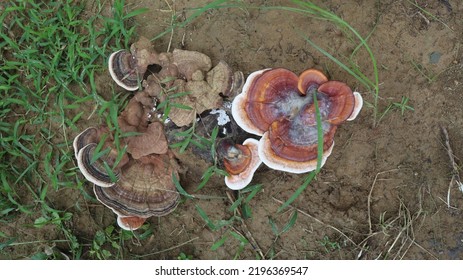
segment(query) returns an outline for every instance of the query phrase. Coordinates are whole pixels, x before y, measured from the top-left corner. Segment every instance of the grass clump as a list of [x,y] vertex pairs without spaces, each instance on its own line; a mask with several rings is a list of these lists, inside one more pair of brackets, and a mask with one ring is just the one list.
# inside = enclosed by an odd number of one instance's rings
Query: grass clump
[[0,212],[2,221],[9,219],[14,212],[35,216],[34,227],[40,228],[46,225],[55,226],[68,241],[72,258],[81,258],[82,245],[76,238],[67,223],[73,218],[71,212],[57,210],[50,199],[50,191],[57,191],[65,188],[83,191],[73,160],[72,141],[69,136],[76,133],[78,124],[84,114],[82,108],[92,102],[99,115],[106,118],[108,122],[114,124],[114,116],[121,107],[123,100],[105,100],[96,90],[95,76],[105,67],[105,59],[111,51],[127,46],[135,28],[127,28],[127,19],[146,11],[142,9],[126,13],[124,0],[114,1],[113,17],[101,16],[104,3],[99,1],[94,2],[96,9],[90,17],[84,13],[85,6],[70,0],[62,1],[11,1],[3,5],[3,9],[0,18],[3,24],[0,28],[0,127],[0,177],[2,184],[0,190]]
[[404,96],[403,95],[400,102],[391,102],[385,109],[382,113],[380,117],[379,116],[379,121],[381,121],[389,112],[395,110],[400,112],[403,117],[406,111],[414,111],[414,108],[407,102],[409,102],[409,98]]

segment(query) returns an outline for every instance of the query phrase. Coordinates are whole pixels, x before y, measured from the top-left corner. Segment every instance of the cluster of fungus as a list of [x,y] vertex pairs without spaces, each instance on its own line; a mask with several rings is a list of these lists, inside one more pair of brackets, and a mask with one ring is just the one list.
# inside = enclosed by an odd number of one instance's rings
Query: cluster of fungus
[[[320,124],[317,120],[317,111],[320,115],[323,140],[322,166],[333,150],[336,128],[344,122],[355,119],[363,105],[362,97],[343,82],[331,81],[319,70],[309,69],[298,76],[289,70],[282,68],[260,70],[250,74],[243,85],[244,77],[241,71],[233,72],[227,63],[221,61],[213,67],[209,57],[199,52],[176,49],[172,52],[157,53],[148,39],[142,38],[127,50],[121,50],[110,54],[108,65],[111,76],[118,85],[129,91],[137,91],[118,118],[119,132],[127,136],[119,139],[105,126],[87,128],[74,138],[74,148],[79,168],[86,179],[94,184],[94,192],[98,200],[118,215],[117,222],[124,229],[133,230],[139,228],[150,216],[162,216],[171,213],[179,204],[179,195],[173,182],[173,176],[178,177],[179,167],[173,152],[169,149],[161,116],[168,113],[168,119],[178,127],[188,126],[196,121],[197,115],[208,110],[215,114],[225,98],[233,99],[231,113],[235,122],[245,131],[261,139],[248,138],[240,145],[229,138],[220,140],[217,146],[217,153],[229,175],[225,179],[226,186],[234,190],[242,189],[250,183],[254,173],[262,163],[273,169],[294,173],[304,173],[316,169],[318,154],[318,136]],[[183,106],[169,106],[169,112],[159,112],[156,105],[169,102],[175,98],[175,103]],[[126,146],[125,152],[117,151],[115,143]]]
[[[132,91],[143,89],[134,96],[145,105],[150,104],[154,97],[158,102],[164,102],[172,96],[176,96],[173,102],[184,105],[180,107],[171,107],[168,118],[176,125],[180,127],[189,125],[196,119],[196,115],[205,111],[221,107],[224,97],[228,97],[240,90],[244,80],[243,73],[239,71],[233,72],[230,66],[225,62],[221,61],[213,67],[210,57],[200,52],[176,49],[171,52],[158,53],[153,48],[149,40],[142,38],[132,45],[130,51],[120,50],[110,55],[109,62],[109,71],[116,83],[127,90]],[[186,107],[191,108],[186,111]]]
[[[164,124],[160,117],[164,112],[158,112],[156,106],[174,96],[179,97],[174,102],[188,106],[191,110],[172,107],[168,114],[169,120],[179,127],[190,125],[196,119],[196,115],[206,110],[220,108],[223,96],[228,96],[240,90],[244,79],[242,72],[233,72],[228,64],[222,61],[212,68],[211,59],[207,56],[196,51],[175,50],[171,53],[159,53],[154,50],[149,40],[142,38],[127,50],[119,50],[110,55],[108,63],[110,75],[119,86],[129,91],[137,91],[118,117],[119,134],[114,133],[105,126],[93,127],[88,128],[75,137],[73,144],[79,169],[86,179],[92,183],[96,198],[115,213],[120,227],[129,230],[134,230],[142,226],[146,219],[153,216],[163,216],[172,212],[179,204],[179,194],[175,187],[173,177],[178,178],[179,166],[173,152],[169,149],[164,129]],[[121,147],[126,147],[125,152],[116,150],[116,142]],[[126,135],[116,140],[114,135]]]
[[79,168],[86,179],[94,184],[93,189],[97,199],[113,211],[118,216],[117,221],[120,227],[129,230],[134,230],[142,226],[145,220],[152,216],[163,216],[172,212],[178,204],[179,196],[171,176],[178,176],[179,167],[172,153],[168,148],[162,125],[159,121],[148,121],[146,109],[133,98],[118,118],[118,122],[122,133],[134,132],[133,136],[120,138],[121,144],[126,146],[126,152],[117,151],[115,144],[114,134],[105,126],[95,127],[89,127],[75,137],[73,144]]
[[334,137],[337,127],[344,122],[354,120],[362,108],[363,100],[359,92],[354,92],[345,83],[337,81],[328,81],[327,77],[319,71],[314,69],[308,69],[298,76],[289,70],[282,68],[261,70],[251,73],[244,84],[242,92],[233,100],[232,113],[234,119],[242,129],[251,134],[261,136],[260,140],[247,140],[243,145],[233,144],[228,145],[224,151],[224,158],[225,166],[230,175],[226,180],[227,186],[232,189],[240,189],[246,186],[251,180],[254,173],[261,161],[272,169],[294,173],[305,173],[313,170],[317,167],[318,145],[318,133],[316,109],[314,102],[315,95],[321,120],[321,128],[323,135],[323,152],[321,165],[325,163],[334,146]]

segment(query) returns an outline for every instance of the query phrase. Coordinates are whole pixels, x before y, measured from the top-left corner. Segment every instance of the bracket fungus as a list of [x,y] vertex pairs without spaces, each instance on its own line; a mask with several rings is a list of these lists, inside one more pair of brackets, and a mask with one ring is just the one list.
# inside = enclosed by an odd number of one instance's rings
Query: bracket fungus
[[134,132],[135,134],[130,137],[124,137],[123,140],[127,145],[127,151],[134,159],[138,159],[143,156],[151,154],[162,154],[166,153],[168,149],[167,140],[164,133],[164,128],[161,122],[155,120],[150,122],[149,117],[154,104],[152,100],[147,106],[143,105],[143,101],[138,98],[140,94],[136,94],[129,102],[124,110],[118,118],[118,122],[121,132],[125,133]]
[[97,199],[118,215],[118,223],[122,228],[134,230],[141,226],[146,218],[153,216],[165,216],[175,209],[179,201],[179,195],[173,182],[172,176],[178,176],[178,166],[172,153],[167,150],[160,154],[152,153],[135,158],[131,155],[124,154],[114,173],[117,180],[113,180],[104,167],[104,161],[110,167],[117,157],[117,153],[112,150],[108,154],[92,162],[92,157],[102,134],[107,129],[90,127],[85,130],[76,137],[73,144],[77,157],[78,166],[85,178],[94,184],[93,188]]
[[[173,176],[178,176],[179,167],[172,153],[168,148],[163,124],[150,116],[151,104],[147,108],[134,96],[117,119],[121,133],[127,133],[127,136],[117,139],[105,126],[87,128],[75,137],[73,145],[79,168],[86,179],[94,184],[93,188],[97,199],[118,215],[117,221],[120,227],[129,230],[134,230],[140,227],[148,217],[167,215],[175,209],[179,201],[179,195],[173,182]],[[115,147],[116,139],[121,144],[127,145],[126,151],[119,155]],[[102,151],[95,151],[100,146]]]
[[219,144],[217,148],[219,154],[223,159],[224,166],[229,175],[225,177],[225,182],[228,187],[233,190],[240,190],[247,186],[251,181],[255,172],[262,162],[258,154],[258,140],[251,138],[249,138],[244,141],[242,145],[233,143],[228,139],[222,140]]
[[135,216],[119,216],[118,214],[117,218],[117,222],[119,226],[123,229],[128,230],[135,230],[139,228],[143,225],[146,220],[146,218],[139,217]]
[[244,82],[244,74],[240,71],[233,72],[231,67],[227,63],[223,61],[219,61],[219,63],[207,73],[207,77],[206,79],[208,83],[212,88],[213,91],[221,94],[226,97],[232,97],[233,94],[237,94]]
[[134,230],[141,226],[146,218],[153,216],[163,216],[168,214],[175,210],[179,202],[180,197],[172,180],[172,176],[178,176],[178,167],[171,153],[167,153],[160,155],[150,155],[142,157],[137,160],[132,160],[122,167],[120,177],[113,187],[108,188],[104,188],[94,185],[94,192],[98,200],[109,208],[118,215],[118,223],[121,228]]
[[187,81],[191,80],[194,73],[199,70],[203,72],[207,72],[211,69],[212,65],[211,59],[206,55],[202,53],[195,51],[182,50],[178,49],[174,49],[172,53],[172,57],[174,65],[176,65],[181,78],[186,79]]
[[353,92],[347,84],[337,81],[328,81],[327,77],[319,71],[314,69],[308,69],[298,76],[289,70],[282,68],[259,70],[249,75],[241,93],[234,100],[232,106],[232,114],[235,120],[246,132],[263,137],[259,140],[258,150],[259,156],[266,165],[274,169],[294,173],[303,173],[315,170],[317,162],[318,131],[316,117],[316,109],[314,103],[314,95],[316,96],[321,119],[321,127],[323,135],[323,147],[322,166],[331,153],[334,145],[334,135],[338,125],[354,119],[361,109],[363,102],[361,95],[357,92]]
[[154,98],[161,104],[169,102],[175,106],[168,106],[170,120],[180,127],[189,125],[196,120],[196,115],[208,110],[221,108],[223,97],[232,97],[239,92],[244,81],[244,77],[241,71],[233,72],[228,64],[221,60],[214,68],[210,57],[200,52],[176,49],[171,52],[156,52],[148,39],[141,37],[138,41],[131,45],[130,50],[120,50],[111,54],[108,61],[110,75],[117,84],[127,90],[132,91],[138,90],[140,86],[144,88],[134,96],[145,105],[149,103],[149,100]]
[[[117,158],[117,151],[111,148],[109,143],[111,138],[108,133],[107,129],[91,127],[86,129],[75,137],[73,144],[75,154],[78,166],[85,178],[89,181],[101,187],[112,187],[114,184],[114,179],[106,170],[115,163]],[[109,152],[97,158],[94,158],[94,153],[100,141],[103,141],[102,150],[109,148]],[[119,163],[115,168],[112,175],[117,179],[119,176],[120,166],[124,164],[128,161],[128,157],[124,154]]]
[[110,74],[114,81],[120,86],[125,89],[129,91],[135,91],[140,87],[138,86],[139,76],[136,67],[136,60],[134,56],[129,52],[125,50],[119,50],[111,54],[108,60],[108,66]]
[[129,91],[135,91],[139,89],[139,85],[143,79],[144,75],[147,70],[149,65],[159,64],[158,54],[152,49],[150,41],[146,38],[142,37],[135,43],[131,45],[130,51],[124,50],[120,50],[112,53],[108,60],[108,66],[111,77],[121,87]]

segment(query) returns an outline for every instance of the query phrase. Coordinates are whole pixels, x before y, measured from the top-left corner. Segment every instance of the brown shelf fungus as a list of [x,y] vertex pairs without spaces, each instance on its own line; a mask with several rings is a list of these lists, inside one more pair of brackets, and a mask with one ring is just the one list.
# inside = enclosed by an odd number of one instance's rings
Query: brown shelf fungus
[[111,54],[108,61],[108,68],[111,76],[114,81],[121,87],[129,91],[136,91],[139,87],[140,76],[137,70],[137,63],[135,58],[129,51],[125,50],[119,50]]
[[[116,167],[112,170],[113,174],[108,174],[108,168],[112,167],[115,163],[117,158],[117,151],[111,148],[110,141],[111,143],[111,136],[109,136],[107,129],[91,127],[85,130],[75,137],[73,144],[78,166],[84,177],[89,181],[101,187],[112,187],[119,176],[120,166],[124,164],[128,161],[128,156],[124,154]],[[107,153],[101,153],[100,157],[95,158],[95,150],[100,142],[103,141],[100,151],[107,150]]]
[[179,75],[180,77],[189,81],[193,79],[193,74],[199,70],[199,71],[203,72],[207,72],[211,69],[212,65],[211,60],[208,56],[202,53],[195,51],[182,50],[178,49],[173,49],[172,56],[173,64],[177,66]]
[[159,55],[153,48],[150,41],[147,38],[141,37],[138,41],[131,45],[130,51],[124,50],[120,50],[112,53],[108,60],[108,66],[111,77],[121,87],[129,91],[134,91],[138,90],[149,65],[160,64]]
[[140,135],[132,137],[128,142],[127,151],[134,159],[138,159],[144,156],[151,154],[165,154],[168,150],[167,140],[164,131],[163,125],[159,122],[154,122],[149,124],[146,130]]
[[233,72],[231,67],[227,63],[223,61],[219,61],[219,63],[207,73],[207,81],[211,86],[213,91],[219,93],[223,96],[228,97],[232,97],[238,93],[242,86],[244,81],[244,74],[240,71]]
[[146,218],[154,216],[163,216],[168,214],[175,210],[179,202],[180,196],[173,182],[172,176],[178,177],[178,166],[174,158],[170,152],[162,155],[150,155],[142,157],[137,160],[131,160],[121,168],[120,178],[114,186],[110,188],[102,188],[95,185],[94,190],[97,199],[118,215],[118,224],[125,229],[135,230],[141,226]]
[[274,169],[294,173],[303,173],[315,170],[317,162],[318,131],[316,117],[316,109],[314,103],[314,95],[316,96],[321,119],[321,127],[323,135],[323,153],[321,165],[325,163],[333,148],[334,142],[334,136],[337,126],[348,120],[354,120],[364,103],[360,94],[351,90],[346,84],[338,81],[328,81],[327,77],[319,71],[314,69],[306,70],[299,76],[284,68],[257,70],[249,76],[243,88],[243,92],[234,99],[232,106],[232,114],[237,123],[247,132],[261,136],[258,150],[260,159],[268,166]]
[[[148,217],[166,215],[175,209],[179,201],[179,196],[171,176],[178,176],[178,165],[172,153],[168,150],[163,124],[156,119],[150,119],[150,106],[145,106],[134,97],[130,101],[118,118],[120,133],[130,133],[125,137],[116,139],[106,126],[88,128],[75,137],[73,144],[79,169],[87,180],[93,183],[96,198],[118,215],[117,221],[120,227],[130,230],[134,230],[140,227]],[[128,148],[121,156],[115,149],[115,140],[118,140]]]
[[258,155],[258,140],[250,138],[244,141],[242,145],[233,143],[229,140],[223,140],[219,143],[218,150],[219,156],[223,157],[223,162],[225,169],[229,175],[225,177],[225,182],[228,187],[233,190],[239,190],[245,188],[252,180],[254,174],[262,162]]

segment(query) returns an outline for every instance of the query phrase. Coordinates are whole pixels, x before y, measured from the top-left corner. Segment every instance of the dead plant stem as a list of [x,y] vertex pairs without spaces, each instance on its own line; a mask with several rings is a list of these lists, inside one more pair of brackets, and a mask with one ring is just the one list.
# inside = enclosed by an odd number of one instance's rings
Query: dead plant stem
[[374,179],[367,199],[367,203],[368,209],[367,208],[368,214],[369,231],[369,235],[373,233],[372,227],[371,212],[371,199],[374,188],[379,176],[383,174],[399,170],[397,167],[396,169],[392,169],[390,170],[384,171],[377,173]]
[[458,165],[456,164],[454,155],[453,151],[451,147],[448,133],[447,129],[443,126],[441,125],[440,127],[443,135],[446,147],[447,152],[449,157],[450,163],[452,170],[452,177],[450,182],[449,185],[447,196],[447,205],[449,209],[451,206],[450,201],[450,197],[451,187],[455,184],[456,184],[458,189],[463,192],[463,185],[460,178]]
[[[293,206],[288,206],[299,212],[301,214],[308,217],[325,226],[334,230],[339,233],[350,242],[355,246],[358,247],[358,244],[357,244],[350,238],[344,233],[340,230],[333,226],[322,221],[306,212],[300,209]],[[274,197],[272,197],[272,199],[281,204],[285,203],[284,202]]]

